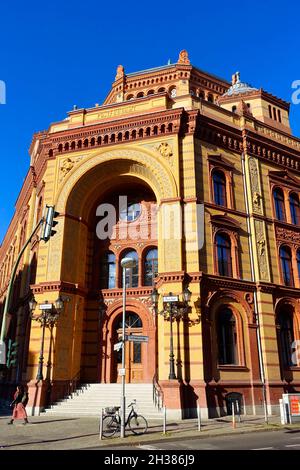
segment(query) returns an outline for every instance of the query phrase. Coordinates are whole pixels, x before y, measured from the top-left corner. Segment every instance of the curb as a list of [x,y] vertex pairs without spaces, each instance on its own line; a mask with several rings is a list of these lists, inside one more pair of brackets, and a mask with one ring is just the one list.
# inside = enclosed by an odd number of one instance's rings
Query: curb
[[[227,430],[223,432],[218,433],[214,433],[210,431],[197,431],[199,432],[189,431],[194,433],[185,435],[183,430],[180,436],[163,435],[159,440],[157,437],[153,437],[153,439],[137,440],[135,442],[135,436],[128,436],[129,439],[124,442],[122,438],[112,439],[111,444],[101,444],[101,440],[98,445],[103,449],[117,445],[120,447],[131,445],[136,446],[150,444],[155,444],[163,442],[173,442],[180,441],[183,439],[187,440],[191,440],[197,438],[201,439],[226,436],[239,435],[256,432],[264,432],[279,431],[285,429],[292,429],[299,428],[299,424],[294,427],[292,425],[281,425],[275,424],[273,425],[263,425],[260,427],[253,429],[236,429],[231,431]],[[103,441],[104,443],[106,438],[105,437]]]

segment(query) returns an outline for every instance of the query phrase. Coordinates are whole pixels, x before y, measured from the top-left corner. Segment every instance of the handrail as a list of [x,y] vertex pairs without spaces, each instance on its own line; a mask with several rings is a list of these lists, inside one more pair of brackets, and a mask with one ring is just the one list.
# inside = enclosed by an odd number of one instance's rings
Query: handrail
[[80,381],[81,373],[81,367],[69,382],[68,386],[67,395],[69,396],[77,390],[78,386],[78,382]]
[[164,402],[164,394],[162,389],[158,381],[157,373],[155,373],[153,377],[152,383],[153,385],[153,402],[156,407],[160,410],[163,408]]

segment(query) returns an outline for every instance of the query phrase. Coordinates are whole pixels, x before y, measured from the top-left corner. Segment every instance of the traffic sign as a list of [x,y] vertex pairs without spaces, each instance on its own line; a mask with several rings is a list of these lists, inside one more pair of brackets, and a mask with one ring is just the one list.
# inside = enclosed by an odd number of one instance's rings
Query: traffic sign
[[50,303],[46,303],[44,304],[40,304],[39,309],[42,310],[50,310],[52,309],[52,305],[51,303],[49,304]]
[[123,346],[123,342],[117,342],[119,343],[115,343],[114,346],[114,351],[119,351]]
[[178,302],[179,297],[175,295],[173,296],[163,296],[163,302]]
[[127,341],[138,342],[148,342],[149,337],[147,336],[130,335],[127,335],[126,339]]

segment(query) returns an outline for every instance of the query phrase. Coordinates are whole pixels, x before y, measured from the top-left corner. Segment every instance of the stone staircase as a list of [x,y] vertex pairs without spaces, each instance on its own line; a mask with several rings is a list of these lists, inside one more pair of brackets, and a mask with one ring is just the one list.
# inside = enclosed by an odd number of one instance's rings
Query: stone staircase
[[[68,397],[59,401],[43,412],[48,415],[55,415],[94,416],[99,417],[101,410],[109,406],[119,406],[121,402],[121,384],[108,384],[94,383],[92,384],[84,384]],[[153,402],[153,384],[126,384],[126,407],[134,400],[136,400],[136,404],[135,408],[138,413],[143,415],[147,419],[162,419],[163,415],[161,410],[156,407]]]

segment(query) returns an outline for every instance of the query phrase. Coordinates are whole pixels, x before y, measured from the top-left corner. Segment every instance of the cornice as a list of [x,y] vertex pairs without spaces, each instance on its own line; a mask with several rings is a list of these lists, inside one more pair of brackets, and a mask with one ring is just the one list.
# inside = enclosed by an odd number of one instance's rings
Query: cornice
[[85,287],[81,286],[78,284],[71,283],[63,281],[52,281],[50,282],[45,282],[37,284],[31,285],[30,284],[30,288],[33,294],[45,294],[49,292],[60,292],[72,294],[77,295],[86,296],[88,291]]

